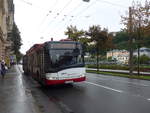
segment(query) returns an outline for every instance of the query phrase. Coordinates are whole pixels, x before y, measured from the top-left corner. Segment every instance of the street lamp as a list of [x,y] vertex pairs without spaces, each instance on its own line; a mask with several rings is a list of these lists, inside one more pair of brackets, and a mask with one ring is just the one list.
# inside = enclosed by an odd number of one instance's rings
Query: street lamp
[[89,2],[91,0],[82,0],[85,2]]

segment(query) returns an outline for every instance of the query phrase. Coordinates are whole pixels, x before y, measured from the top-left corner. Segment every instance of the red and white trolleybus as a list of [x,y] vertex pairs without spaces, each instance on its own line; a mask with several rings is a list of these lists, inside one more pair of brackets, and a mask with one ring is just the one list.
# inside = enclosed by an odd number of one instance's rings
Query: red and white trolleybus
[[82,44],[78,42],[72,41],[51,41],[41,44],[36,44],[27,51],[25,56],[23,58],[23,69],[25,74],[32,75],[33,77],[34,78],[44,85],[49,85],[60,84],[78,82],[85,81],[86,77],[85,76],[84,57],[83,53]]

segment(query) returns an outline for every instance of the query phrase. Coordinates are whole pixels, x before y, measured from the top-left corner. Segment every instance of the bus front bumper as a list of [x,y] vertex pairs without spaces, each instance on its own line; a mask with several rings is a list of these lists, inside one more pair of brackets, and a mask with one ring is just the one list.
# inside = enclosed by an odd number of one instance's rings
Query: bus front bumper
[[46,85],[52,85],[63,84],[68,83],[81,82],[86,80],[86,79],[85,75],[84,77],[78,78],[69,79],[59,80],[47,80],[46,78]]

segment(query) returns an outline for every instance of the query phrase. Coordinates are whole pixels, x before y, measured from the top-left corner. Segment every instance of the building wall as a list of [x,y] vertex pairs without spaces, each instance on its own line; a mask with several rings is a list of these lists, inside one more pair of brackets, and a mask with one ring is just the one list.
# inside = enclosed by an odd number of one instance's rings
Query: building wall
[[[144,47],[140,48],[140,56],[145,55],[149,57],[150,57],[150,48],[147,48]],[[138,50],[134,51],[133,55],[136,56],[138,56],[138,51],[136,51]]]
[[4,12],[4,0],[0,0],[0,59],[2,59],[3,55],[4,39],[3,32],[3,20],[4,16],[3,18]]
[[107,58],[112,57],[112,59],[115,59],[119,62],[125,64],[127,64],[129,59],[129,52],[125,50],[114,50],[107,52]]
[[2,50],[3,47],[3,43],[1,39],[0,41],[0,61],[3,57],[3,48]]
[[[116,59],[118,61],[123,63],[128,64],[129,58],[129,52],[125,50],[111,50],[113,51],[108,51],[107,54],[107,58],[111,57]],[[140,56],[145,55],[149,57],[150,57],[150,48],[147,48],[144,47],[140,48]],[[138,56],[138,54],[137,50],[133,52],[134,57],[135,56]]]
[[[9,52],[11,51],[8,51],[8,46],[11,46],[11,43],[8,39],[8,33],[11,32],[14,21],[14,9],[13,10],[11,13],[10,8],[11,6],[11,9],[14,8],[13,1],[14,0],[0,0],[0,59],[4,59],[5,60],[7,56],[8,58],[10,54]],[[10,3],[11,1],[11,5]]]

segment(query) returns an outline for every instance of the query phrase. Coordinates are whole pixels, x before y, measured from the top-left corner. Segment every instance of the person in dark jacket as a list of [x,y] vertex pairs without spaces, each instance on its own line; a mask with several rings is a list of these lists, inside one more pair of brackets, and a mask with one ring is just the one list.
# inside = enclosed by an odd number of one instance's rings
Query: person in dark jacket
[[4,78],[6,71],[5,66],[5,62],[3,60],[0,64],[1,64],[1,72],[2,78]]

